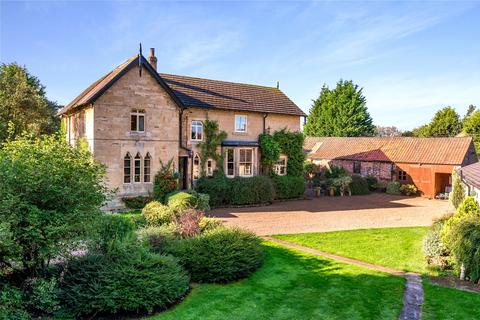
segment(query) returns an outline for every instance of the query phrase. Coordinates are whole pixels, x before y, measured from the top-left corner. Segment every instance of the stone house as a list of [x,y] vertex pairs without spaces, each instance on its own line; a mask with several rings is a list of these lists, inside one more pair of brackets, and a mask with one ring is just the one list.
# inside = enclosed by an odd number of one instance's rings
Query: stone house
[[[222,166],[228,177],[258,175],[260,157],[258,137],[261,133],[285,128],[291,131],[300,131],[300,119],[307,115],[278,88],[157,73],[157,59],[152,48],[148,60],[141,54],[135,55],[95,82],[60,111],[67,139],[73,145],[81,138],[86,140],[94,158],[107,166],[106,176],[109,187],[117,193],[110,206],[120,206],[119,198],[127,196],[147,195],[153,188],[152,181],[162,162],[173,161],[173,169],[179,173],[181,188],[189,188],[200,175],[201,156],[199,145],[205,139],[203,123],[206,119],[218,121],[219,129],[226,132],[228,136],[218,150],[224,154],[224,163],[216,163],[211,159],[206,159],[206,173],[211,174],[216,167]],[[284,173],[287,159],[281,158],[277,167],[279,174]]]
[[391,137],[307,137],[304,146],[307,153],[307,159],[322,166],[337,166],[342,167],[352,174],[358,174],[364,176],[371,175],[384,182],[397,181],[403,184],[414,184],[419,190],[422,196],[434,198],[438,193],[448,191],[451,186],[451,174],[453,169],[477,162],[478,160],[471,137],[437,138]]

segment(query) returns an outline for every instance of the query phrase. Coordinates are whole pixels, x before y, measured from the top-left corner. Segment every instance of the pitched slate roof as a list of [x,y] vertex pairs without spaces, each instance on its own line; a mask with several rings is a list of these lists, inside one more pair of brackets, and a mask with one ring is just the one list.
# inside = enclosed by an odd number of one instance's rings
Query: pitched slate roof
[[141,56],[139,60],[139,55],[136,54],[96,81],[81,93],[73,100],[59,111],[58,114],[63,114],[78,107],[84,106],[94,102],[109,88],[120,78],[132,68],[136,66],[137,68],[140,62],[145,68],[170,95],[177,103],[181,107],[183,106],[181,102],[178,98],[143,56]]
[[[227,110],[247,111],[305,116],[307,115],[279,89],[271,87],[206,79],[166,74],[158,74],[142,55],[141,62],[174,99],[180,107],[217,108]],[[60,110],[59,115],[76,108],[92,103],[99,97],[124,74],[133,67],[138,65],[139,56],[136,54],[92,84],[70,103]]]
[[458,174],[461,176],[462,180],[466,181],[469,184],[474,186],[478,188],[480,188],[480,162],[476,162],[478,163],[471,164],[461,168],[458,170]]
[[308,158],[313,159],[337,159],[367,161],[381,161],[403,163],[439,164],[460,165],[464,162],[465,158],[470,156],[474,157],[476,162],[476,156],[471,154],[472,137],[436,138],[392,137],[307,137],[304,146]]
[[166,74],[161,73],[160,75],[180,99],[184,105],[189,107],[216,108],[230,110],[249,111],[265,113],[273,113],[306,116],[306,114],[280,90],[274,87],[270,87],[255,85],[222,81],[191,77]]

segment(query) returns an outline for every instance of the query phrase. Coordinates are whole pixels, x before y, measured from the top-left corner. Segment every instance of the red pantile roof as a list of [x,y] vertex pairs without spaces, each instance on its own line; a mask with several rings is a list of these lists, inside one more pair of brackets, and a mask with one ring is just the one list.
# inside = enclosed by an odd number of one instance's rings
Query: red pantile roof
[[304,147],[307,153],[307,157],[311,159],[339,159],[365,161],[382,161],[402,163],[440,164],[459,165],[465,162],[466,157],[474,159],[468,163],[478,161],[472,147],[472,137],[436,138],[394,137],[307,137],[305,143]]
[[[271,87],[206,79],[168,74],[158,74],[142,55],[140,61],[157,80],[172,96],[180,107],[215,108],[229,110],[247,111],[305,116],[307,115],[281,91],[275,87]],[[138,65],[138,53],[96,81],[71,102],[60,110],[59,114],[65,113],[72,109],[92,103],[119,78],[131,68]]]

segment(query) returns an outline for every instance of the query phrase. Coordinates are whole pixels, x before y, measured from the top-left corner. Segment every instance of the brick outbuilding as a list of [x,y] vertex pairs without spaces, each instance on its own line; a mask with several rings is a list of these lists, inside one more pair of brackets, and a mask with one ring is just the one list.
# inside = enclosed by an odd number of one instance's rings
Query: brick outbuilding
[[416,185],[422,196],[433,198],[440,192],[445,192],[451,185],[451,173],[454,168],[468,165],[479,161],[471,137],[435,138],[397,137],[307,137],[304,147],[307,153],[307,159],[322,166],[341,166],[351,173],[364,176],[371,175],[384,182],[397,181],[403,184],[410,183]]

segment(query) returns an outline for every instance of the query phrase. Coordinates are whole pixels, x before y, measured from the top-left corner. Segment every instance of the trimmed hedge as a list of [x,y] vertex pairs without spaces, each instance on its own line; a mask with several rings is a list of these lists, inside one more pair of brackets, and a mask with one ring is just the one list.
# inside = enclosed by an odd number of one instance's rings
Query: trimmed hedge
[[76,317],[111,315],[127,312],[151,312],[156,308],[166,308],[179,300],[187,291],[189,287],[189,278],[187,274],[178,263],[176,259],[170,256],[164,256],[149,252],[146,248],[133,241],[131,244],[119,246],[113,254],[107,255],[91,253],[71,261],[64,276],[61,295],[62,303]]
[[305,181],[303,177],[289,176],[275,176],[272,178],[274,185],[275,189],[276,199],[285,199],[298,198],[304,195],[305,189]]
[[224,283],[247,277],[256,270],[263,264],[264,254],[261,240],[252,233],[234,228],[224,228],[220,227],[206,232],[198,236],[180,240],[175,240],[168,243],[162,248],[162,252],[171,254],[180,259],[180,262],[189,272],[193,281],[207,283]]
[[270,203],[275,199],[275,191],[272,180],[265,176],[243,177],[228,178],[221,174],[216,174],[212,177],[204,177],[198,180],[196,188],[198,192],[209,194],[211,206],[216,207],[226,205],[244,205]]
[[201,178],[197,181],[196,188],[197,191],[204,194],[208,194],[210,198],[210,207],[217,207],[228,204],[229,194],[229,182],[227,178],[222,173],[218,172],[214,172],[213,176],[211,177],[206,176]]
[[354,175],[350,178],[352,178],[352,180],[349,187],[352,195],[365,195],[370,194],[370,191],[368,183],[366,179],[358,175]]

